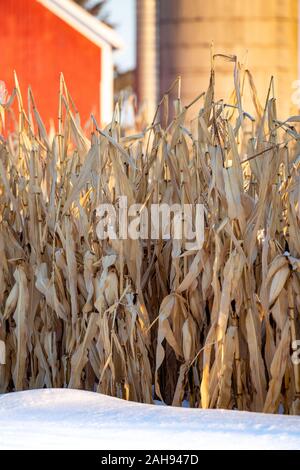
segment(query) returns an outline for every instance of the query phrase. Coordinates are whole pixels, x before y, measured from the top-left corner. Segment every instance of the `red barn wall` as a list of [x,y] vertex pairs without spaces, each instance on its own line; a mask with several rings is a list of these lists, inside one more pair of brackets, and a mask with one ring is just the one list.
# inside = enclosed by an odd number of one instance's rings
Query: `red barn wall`
[[0,0],[0,79],[6,83],[7,88],[10,93],[14,85],[13,78],[13,71],[16,70],[24,100],[27,95],[27,87],[31,85],[39,111],[44,122],[48,125],[51,117],[56,123],[58,108],[59,74],[63,72],[68,88],[80,113],[82,125],[86,122],[92,111],[100,119],[99,111],[100,97],[100,71],[101,49],[87,39],[35,0]]

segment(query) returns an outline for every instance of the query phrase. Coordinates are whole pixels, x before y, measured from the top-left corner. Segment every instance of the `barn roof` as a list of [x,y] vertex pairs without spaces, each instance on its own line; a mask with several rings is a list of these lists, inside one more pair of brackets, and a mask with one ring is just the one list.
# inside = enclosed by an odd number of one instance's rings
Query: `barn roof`
[[123,44],[118,34],[111,28],[96,18],[71,0],[36,0],[43,5],[53,13],[94,43],[100,47],[105,43],[110,45],[115,49],[122,48]]

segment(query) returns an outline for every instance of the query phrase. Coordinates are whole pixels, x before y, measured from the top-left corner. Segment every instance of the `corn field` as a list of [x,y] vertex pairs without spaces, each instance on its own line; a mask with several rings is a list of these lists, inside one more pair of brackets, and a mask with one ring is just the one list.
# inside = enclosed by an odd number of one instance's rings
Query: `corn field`
[[[62,75],[60,81],[57,132],[52,136],[47,133],[30,88],[25,105],[15,76],[15,90],[7,102],[1,104],[0,183],[0,392],[49,387],[69,387],[95,391],[130,400],[147,403],[159,399],[170,405],[179,406],[187,399],[191,407],[239,409],[272,413],[300,414],[300,366],[294,356],[300,331],[300,198],[299,115],[282,121],[277,118],[272,78],[264,103],[260,105],[251,73],[241,68],[235,56],[222,56],[233,65],[233,89],[228,102],[214,99],[215,73],[212,66],[208,89],[185,107],[180,100],[180,77],[161,100],[152,124],[125,135],[121,126],[122,99],[118,101],[111,124],[102,131],[93,117],[91,136],[82,131],[78,114]],[[102,203],[117,203],[120,195],[126,195],[130,204],[138,203],[148,207],[154,203],[204,204],[205,238],[201,250],[186,250],[179,240],[99,240],[96,231],[98,206]],[[254,113],[250,114],[242,108],[246,92],[252,97]],[[169,100],[171,89],[179,94],[172,112]],[[7,132],[6,123],[15,116],[15,128]],[[187,116],[191,108],[198,110],[190,123]]]

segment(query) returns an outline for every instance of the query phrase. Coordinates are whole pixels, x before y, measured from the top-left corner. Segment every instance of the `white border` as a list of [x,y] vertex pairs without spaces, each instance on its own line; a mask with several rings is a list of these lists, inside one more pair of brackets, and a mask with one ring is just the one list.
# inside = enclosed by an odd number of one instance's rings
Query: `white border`
[[82,33],[87,38],[100,47],[105,43],[110,44],[113,48],[118,49],[123,47],[123,44],[118,34],[114,30],[97,19],[77,4],[70,0],[36,0],[75,29]]

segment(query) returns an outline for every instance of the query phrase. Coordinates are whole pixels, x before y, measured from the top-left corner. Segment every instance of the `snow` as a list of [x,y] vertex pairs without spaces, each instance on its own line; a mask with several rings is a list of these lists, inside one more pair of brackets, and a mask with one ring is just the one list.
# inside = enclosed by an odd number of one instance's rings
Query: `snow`
[[90,392],[66,389],[44,389],[0,395],[0,449],[94,449],[98,450],[131,449],[164,449],[169,450],[184,449],[300,449],[300,417],[221,410],[205,410],[138,404]]

